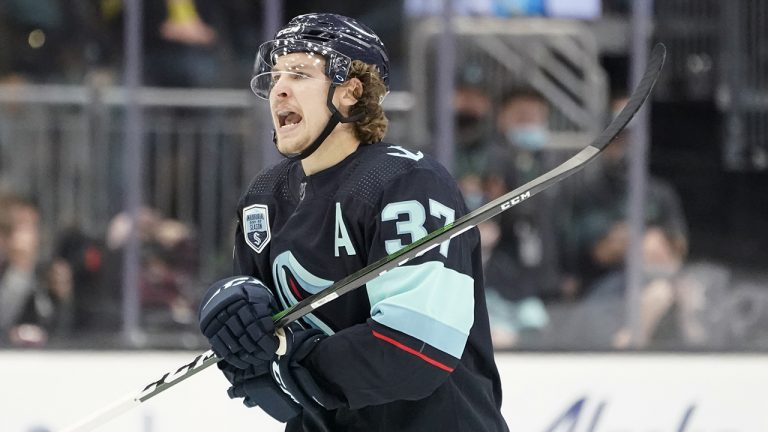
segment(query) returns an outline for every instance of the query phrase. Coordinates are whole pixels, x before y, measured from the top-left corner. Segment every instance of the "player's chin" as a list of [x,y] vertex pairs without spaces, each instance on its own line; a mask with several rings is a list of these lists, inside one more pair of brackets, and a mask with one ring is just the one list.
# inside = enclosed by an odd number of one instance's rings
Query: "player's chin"
[[304,141],[295,137],[283,137],[277,136],[277,147],[279,151],[283,154],[293,154],[300,153],[307,145]]

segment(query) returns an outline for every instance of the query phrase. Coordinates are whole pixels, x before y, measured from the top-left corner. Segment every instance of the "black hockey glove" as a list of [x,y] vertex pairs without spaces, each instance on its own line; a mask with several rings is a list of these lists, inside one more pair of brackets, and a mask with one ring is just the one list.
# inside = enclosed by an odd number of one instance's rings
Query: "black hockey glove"
[[277,313],[277,305],[271,292],[260,280],[247,276],[239,276],[219,280],[210,286],[202,299],[199,314],[200,329],[211,345],[213,351],[227,363],[239,369],[247,370],[252,368],[258,373],[263,373],[268,369],[270,361],[274,359],[279,345],[271,315]]
[[295,401],[305,409],[316,410],[321,407],[327,410],[333,410],[345,406],[340,398],[328,392],[321,387],[301,363],[326,335],[317,329],[305,329],[297,323],[292,323],[283,329],[285,337],[285,353],[279,356],[273,363],[271,371],[275,382]]
[[228,390],[228,394],[231,399],[243,398],[243,404],[250,408],[258,406],[269,415],[278,421],[284,423],[301,413],[301,407],[293,400],[275,383],[270,374],[266,371],[258,373],[252,369],[245,370],[236,368],[222,361],[217,364],[227,379],[232,385]]

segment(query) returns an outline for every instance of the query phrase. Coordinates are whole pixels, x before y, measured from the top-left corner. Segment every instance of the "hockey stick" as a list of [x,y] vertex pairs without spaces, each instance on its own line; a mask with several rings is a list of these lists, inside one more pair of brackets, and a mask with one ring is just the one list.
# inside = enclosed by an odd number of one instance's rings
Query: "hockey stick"
[[[528,199],[580,170],[614,140],[631,120],[647,99],[659,75],[665,60],[666,50],[663,44],[657,44],[652,51],[644,75],[621,112],[594,141],[568,160],[550,171],[420,239],[334,283],[323,291],[310,296],[291,307],[273,316],[276,328],[281,329],[289,323],[298,319],[342,295],[360,287],[382,274],[458,235]],[[142,403],[219,361],[210,349],[174,371],[165,373],[159,380],[149,383],[141,391],[114,404],[62,432],[83,432],[91,430],[133,407]]]

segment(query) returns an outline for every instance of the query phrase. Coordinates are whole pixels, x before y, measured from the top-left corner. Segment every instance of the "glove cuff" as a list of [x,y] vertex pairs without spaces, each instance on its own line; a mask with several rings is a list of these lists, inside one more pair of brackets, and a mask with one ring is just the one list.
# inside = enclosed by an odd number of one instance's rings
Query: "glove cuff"
[[272,377],[281,388],[298,403],[306,409],[313,410],[321,408],[332,410],[345,406],[341,399],[323,389],[312,376],[310,372],[300,362],[309,355],[319,342],[327,336],[317,329],[304,330],[300,328],[290,326],[286,328],[287,338],[289,340],[287,353],[273,362]]

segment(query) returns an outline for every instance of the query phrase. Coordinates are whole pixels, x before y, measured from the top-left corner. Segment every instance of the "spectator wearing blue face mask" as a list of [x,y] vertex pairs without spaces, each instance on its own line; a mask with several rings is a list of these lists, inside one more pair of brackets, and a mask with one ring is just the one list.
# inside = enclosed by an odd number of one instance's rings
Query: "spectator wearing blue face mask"
[[549,140],[549,132],[546,125],[538,124],[532,124],[528,125],[510,126],[506,133],[506,137],[509,143],[518,148],[529,151],[536,151],[540,150],[546,145]]
[[[496,349],[536,347],[549,326],[547,302],[558,297],[560,280],[557,262],[557,247],[554,236],[554,214],[553,207],[557,187],[537,195],[525,204],[513,208],[494,219],[493,227],[484,225],[480,230],[482,244],[489,249],[484,252],[484,268],[486,280],[486,294],[495,307],[488,310]],[[486,199],[492,200],[542,174],[550,167],[549,136],[550,105],[544,97],[532,89],[519,87],[505,92],[494,109],[494,137],[491,154],[482,176],[483,191]],[[489,231],[496,232],[491,237]]]
[[497,148],[504,149],[504,155],[492,158],[486,177],[486,189],[491,199],[495,198],[512,189],[529,181],[543,173],[545,163],[544,156],[550,140],[549,123],[551,110],[548,101],[539,93],[530,87],[516,87],[505,92],[499,102],[496,112],[495,125]]
[[528,151],[539,151],[547,145],[549,140],[549,129],[550,107],[546,99],[538,92],[529,88],[516,88],[507,92],[501,101],[496,123],[497,129],[507,140],[507,144],[513,148]]
[[[552,152],[549,151],[550,137],[549,125],[551,109],[547,100],[535,90],[528,87],[516,87],[504,93],[496,109],[495,124],[497,147],[506,149],[504,157],[494,157],[484,177],[484,189],[489,199],[493,199],[541,175],[551,167]],[[517,290],[532,293],[545,300],[558,292],[557,250],[553,233],[554,219],[553,210],[554,196],[558,193],[556,188],[534,198],[524,206],[518,206],[500,216],[501,237],[499,247],[506,249],[517,262],[520,273],[516,278]]]

